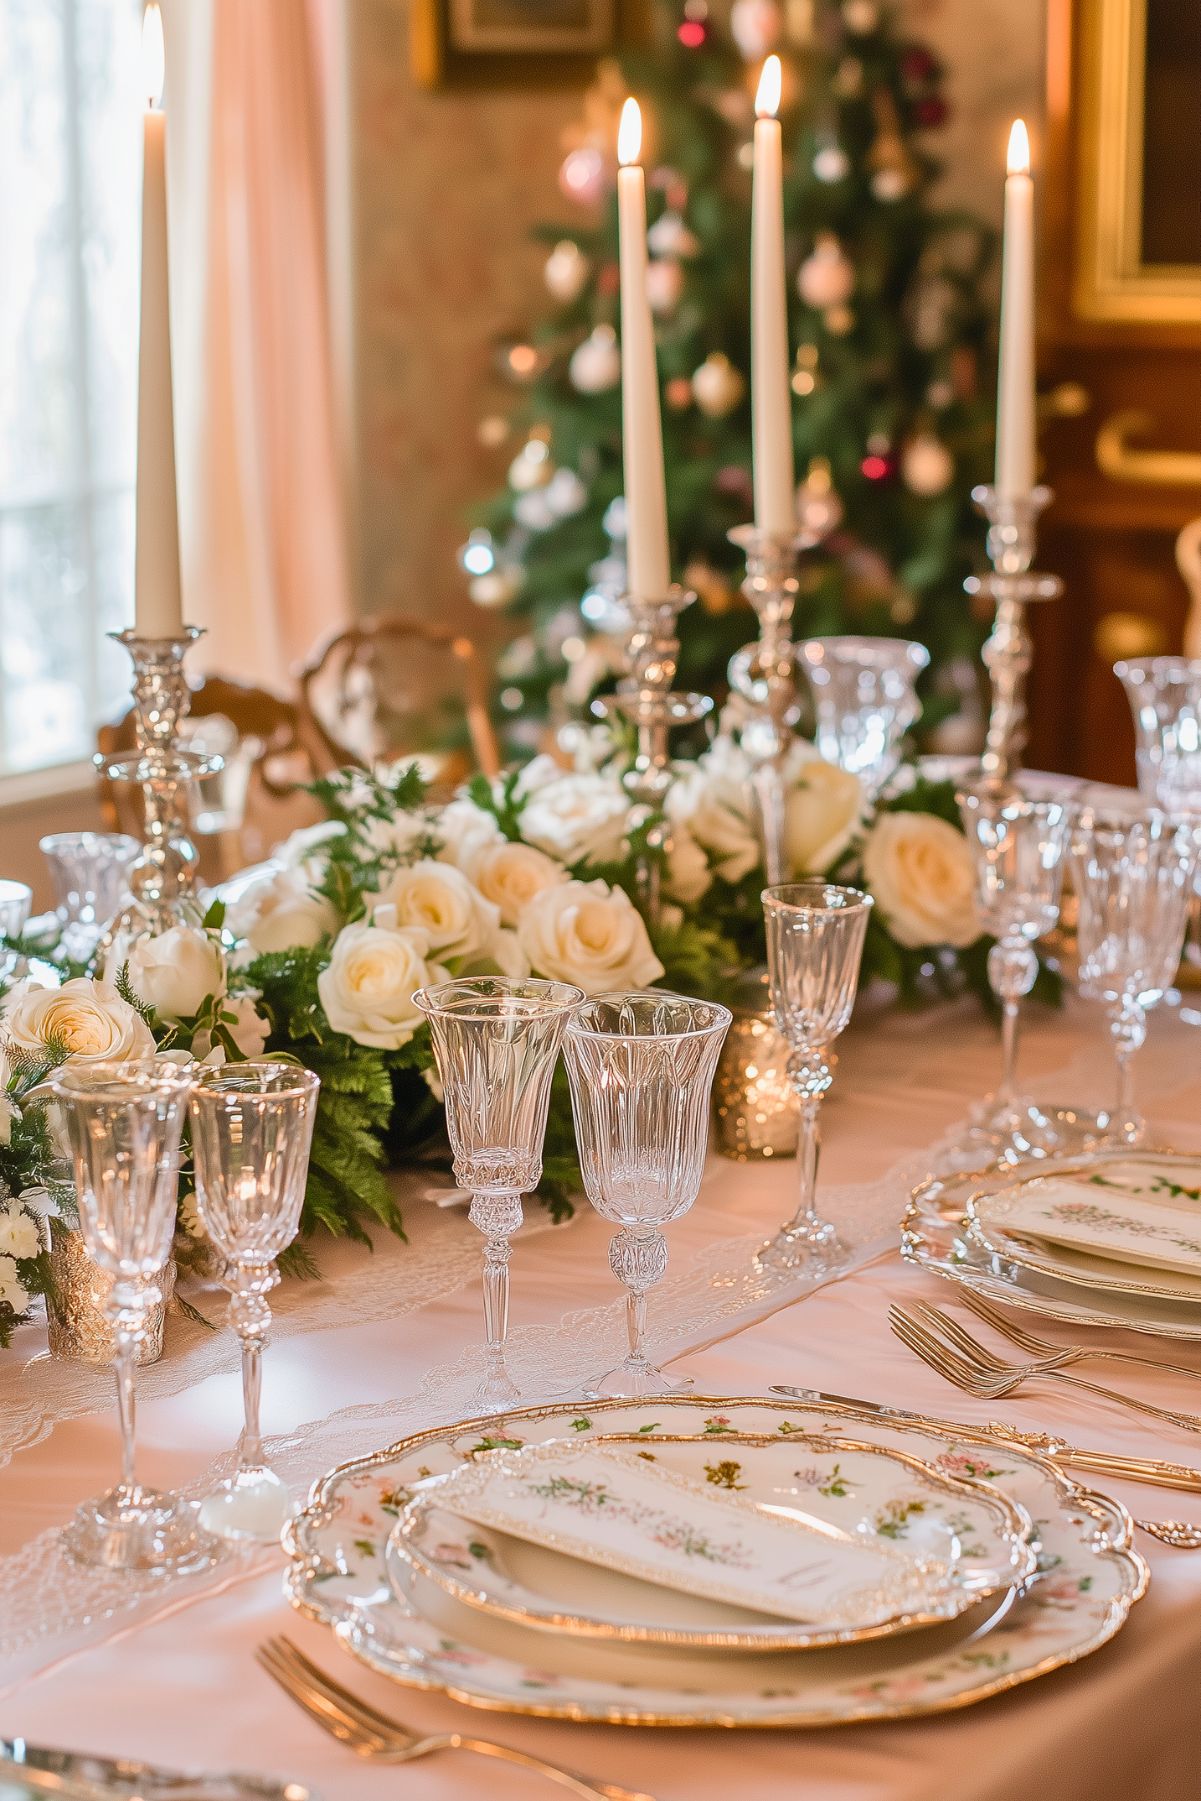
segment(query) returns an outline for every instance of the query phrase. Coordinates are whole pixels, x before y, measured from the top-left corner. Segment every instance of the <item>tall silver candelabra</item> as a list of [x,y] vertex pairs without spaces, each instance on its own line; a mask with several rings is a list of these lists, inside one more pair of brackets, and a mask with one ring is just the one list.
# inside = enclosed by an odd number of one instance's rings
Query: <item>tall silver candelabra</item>
[[1027,736],[1026,680],[1032,663],[1033,647],[1025,610],[1031,603],[1057,599],[1064,589],[1059,577],[1032,572],[1036,546],[1038,517],[1052,498],[1051,490],[1041,486],[1022,496],[1004,498],[991,485],[974,488],[972,499],[988,520],[987,551],[993,567],[990,575],[968,578],[965,587],[970,594],[983,593],[995,602],[995,621],[982,655],[991,683],[990,713],[982,764],[986,777],[999,785],[1007,784],[1020,767]]
[[644,829],[638,865],[639,894],[648,919],[658,921],[661,905],[660,866],[670,847],[670,828],[664,811],[671,783],[669,731],[674,727],[695,723],[711,710],[712,700],[705,695],[674,691],[679,655],[678,619],[680,614],[696,597],[676,584],[665,597],[652,599],[625,596],[622,603],[629,622],[625,650],[626,672],[619,682],[615,694],[593,702],[593,710],[601,717],[619,716],[635,726],[635,757],[623,780]]
[[191,696],[183,665],[188,648],[203,634],[200,628],[184,627],[180,635],[153,640],[130,630],[111,634],[130,654],[133,665],[135,751],[112,760],[98,754],[95,764],[111,781],[137,783],[142,789],[144,808],[143,850],[128,874],[132,902],[108,924],[97,949],[98,958],[115,945],[162,932],[179,923],[199,920],[201,910],[196,894],[198,854],[187,829],[190,788],[199,777],[219,771],[222,759],[181,749],[179,728],[189,709]]
[[799,588],[798,569],[800,552],[819,541],[813,534],[767,532],[749,524],[730,531],[730,538],[744,553],[748,572],[741,586],[759,621],[759,641],[736,653],[728,668],[732,687],[751,703],[752,711],[742,729],[741,742],[752,766],[752,781],[763,846],[765,875],[770,886],[785,881],[789,875],[785,850],[786,800],[784,765],[798,714],[792,620]]

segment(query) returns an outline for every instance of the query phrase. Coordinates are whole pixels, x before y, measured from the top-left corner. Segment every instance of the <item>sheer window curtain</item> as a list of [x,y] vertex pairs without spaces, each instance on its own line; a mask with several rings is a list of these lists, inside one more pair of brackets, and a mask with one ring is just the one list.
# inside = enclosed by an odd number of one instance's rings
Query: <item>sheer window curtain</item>
[[347,447],[348,306],[341,304],[347,207],[344,87],[346,9],[333,0],[162,0],[167,41],[172,307],[183,578],[186,617],[208,629],[195,661],[210,670],[281,689],[315,642],[349,618]]

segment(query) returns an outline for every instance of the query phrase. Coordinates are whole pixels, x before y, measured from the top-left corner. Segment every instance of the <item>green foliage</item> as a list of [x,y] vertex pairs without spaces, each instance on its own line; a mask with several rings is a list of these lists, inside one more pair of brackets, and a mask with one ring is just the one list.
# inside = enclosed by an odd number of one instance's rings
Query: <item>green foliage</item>
[[[994,236],[974,215],[939,205],[930,135],[945,115],[938,61],[901,33],[893,8],[883,6],[872,30],[851,32],[839,0],[816,0],[806,40],[785,31],[784,194],[790,340],[799,357],[792,413],[798,475],[827,465],[842,522],[809,563],[800,617],[808,634],[848,631],[911,634],[930,646],[936,665],[926,683],[930,719],[951,704],[938,696],[938,664],[979,649],[980,632],[963,597],[962,582],[979,558],[984,529],[969,500],[973,485],[988,478],[992,438],[990,269]],[[753,75],[711,11],[701,48],[679,44],[677,0],[654,0],[655,41],[606,66],[591,100],[592,141],[608,154],[622,92],[638,94],[653,144],[648,200],[651,233],[664,214],[678,215],[695,241],[695,254],[680,257],[681,298],[655,319],[674,574],[698,589],[701,600],[682,617],[680,686],[720,692],[729,656],[753,635],[754,622],[737,589],[743,566],[726,533],[751,517],[749,393],[719,417],[705,413],[682,385],[716,352],[749,378],[749,144]],[[519,569],[521,589],[511,610],[518,634],[500,671],[503,687],[522,691],[514,738],[529,743],[529,713],[545,709],[565,680],[560,648],[565,632],[588,632],[573,615],[612,550],[602,521],[622,489],[620,390],[581,394],[569,376],[570,356],[598,325],[619,330],[616,201],[610,184],[601,200],[538,230],[544,244],[573,241],[588,260],[588,278],[576,298],[551,304],[527,334],[541,354],[537,372],[511,401],[506,463],[533,432],[550,445],[551,466],[576,472],[587,495],[581,511],[532,526],[523,521],[520,495],[503,486],[472,520],[495,535],[500,563]],[[824,233],[835,239],[854,275],[846,305],[811,305],[797,292],[797,273]],[[951,456],[949,481],[935,492],[906,476],[905,449],[932,441]],[[819,151],[841,150],[846,173],[823,180]]]

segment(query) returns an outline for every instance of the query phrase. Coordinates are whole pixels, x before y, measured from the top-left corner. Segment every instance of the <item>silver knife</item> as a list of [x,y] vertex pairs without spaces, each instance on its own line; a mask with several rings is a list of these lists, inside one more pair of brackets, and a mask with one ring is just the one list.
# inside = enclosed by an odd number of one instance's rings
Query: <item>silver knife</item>
[[[1080,1448],[1054,1434],[1027,1431],[1000,1421],[970,1428],[1036,1451],[1056,1462],[1110,1476],[1186,1492],[1201,1493],[1201,1472],[1187,1465]],[[964,1430],[962,1421],[933,1419],[907,1409],[828,1392],[785,1385],[772,1385],[768,1392],[794,1400],[843,1407],[886,1420],[900,1420],[951,1433]]]
[[281,1784],[269,1778],[240,1773],[200,1774],[169,1771],[132,1760],[114,1760],[91,1753],[66,1751],[32,1745],[20,1738],[0,1739],[0,1801],[9,1793],[59,1796],[64,1801],[121,1801],[136,1795],[139,1801],[319,1801],[317,1794],[298,1783]]

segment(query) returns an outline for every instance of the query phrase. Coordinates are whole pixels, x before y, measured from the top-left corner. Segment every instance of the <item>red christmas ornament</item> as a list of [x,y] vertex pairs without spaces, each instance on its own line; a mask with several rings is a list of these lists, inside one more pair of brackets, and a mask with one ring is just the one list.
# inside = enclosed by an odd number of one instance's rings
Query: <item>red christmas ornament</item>
[[917,124],[924,128],[930,129],[938,127],[945,123],[949,115],[949,108],[946,101],[938,94],[931,94],[917,101],[914,106],[914,117]]
[[619,264],[615,262],[610,262],[603,265],[600,269],[597,276],[597,286],[599,294],[604,297],[610,297],[616,295],[620,289],[620,271]]
[[870,453],[861,460],[861,472],[866,479],[873,482],[884,481],[892,471],[892,462],[890,458],[874,453]]
[[704,45],[707,37],[707,31],[705,25],[700,20],[686,19],[680,23],[677,29],[677,37],[679,41],[685,48],[696,49]]
[[940,73],[940,66],[937,60],[929,50],[922,45],[914,44],[907,48],[901,59],[901,70],[904,81],[911,86],[920,86],[933,81]]

